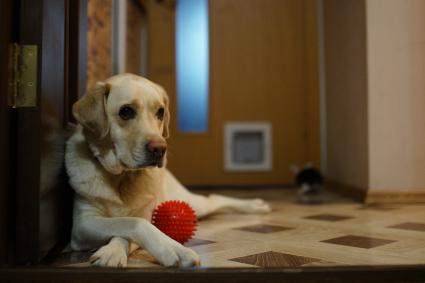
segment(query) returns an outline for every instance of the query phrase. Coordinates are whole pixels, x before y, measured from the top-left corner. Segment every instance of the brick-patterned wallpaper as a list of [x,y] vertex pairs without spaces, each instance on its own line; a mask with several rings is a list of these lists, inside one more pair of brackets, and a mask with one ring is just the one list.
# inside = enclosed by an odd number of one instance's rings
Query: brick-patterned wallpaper
[[104,80],[112,75],[112,6],[112,0],[88,0],[88,14],[87,63],[87,88],[91,87],[98,81]]
[[142,15],[134,1],[127,1],[127,16],[126,23],[127,27],[126,40],[126,62],[125,67],[127,72],[138,74],[140,73],[141,53],[141,43],[142,21]]

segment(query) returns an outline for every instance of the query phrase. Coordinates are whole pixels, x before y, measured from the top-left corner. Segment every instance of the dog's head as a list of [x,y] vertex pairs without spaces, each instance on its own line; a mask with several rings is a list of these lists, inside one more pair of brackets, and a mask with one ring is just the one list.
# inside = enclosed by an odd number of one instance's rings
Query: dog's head
[[129,73],[112,77],[104,82],[100,82],[84,96],[73,105],[73,114],[75,118],[84,128],[84,132],[94,153],[101,162],[105,169],[112,173],[119,173],[125,170],[131,170],[154,166],[162,167],[164,165],[167,146],[165,139],[169,136],[168,129],[169,119],[168,98],[166,93],[162,87],[144,78]]

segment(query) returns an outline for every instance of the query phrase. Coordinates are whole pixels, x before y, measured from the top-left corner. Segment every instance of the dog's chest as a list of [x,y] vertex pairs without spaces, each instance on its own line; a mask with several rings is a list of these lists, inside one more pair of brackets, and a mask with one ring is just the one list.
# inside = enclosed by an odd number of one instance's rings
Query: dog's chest
[[147,195],[140,196],[134,199],[128,204],[127,209],[127,216],[136,217],[140,217],[146,219],[150,221],[152,217],[152,214],[154,210],[160,203],[164,201],[164,200],[160,194],[145,194]]
[[146,219],[150,221],[154,210],[160,203],[166,200],[165,195],[162,189],[162,184],[158,183],[154,184],[152,183],[146,184],[142,182],[135,182],[134,186],[133,186],[122,195],[120,197],[122,201],[122,205],[117,205],[109,209],[109,214],[113,217],[140,217]]

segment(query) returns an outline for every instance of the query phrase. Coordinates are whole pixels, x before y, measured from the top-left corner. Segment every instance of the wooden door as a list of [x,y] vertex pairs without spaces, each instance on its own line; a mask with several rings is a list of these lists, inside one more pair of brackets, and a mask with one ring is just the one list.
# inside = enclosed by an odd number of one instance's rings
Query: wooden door
[[[155,1],[147,1],[149,24],[149,78],[163,85],[170,94],[172,118],[168,160],[169,167],[183,183],[191,185],[210,185],[287,184],[293,182],[289,169],[290,164],[302,164],[310,160],[319,166],[319,120],[317,54],[316,0],[210,0],[209,4],[210,46],[210,82],[209,129],[205,134],[182,133],[177,127],[176,115],[175,52],[175,13],[171,6]],[[264,172],[228,172],[224,170],[223,144],[224,124],[231,121],[268,121],[272,123],[273,139],[273,170]]]
[[16,1],[10,0],[2,0],[0,3],[0,26],[2,27],[0,33],[0,124],[0,228],[0,265],[8,263],[12,261],[11,254],[11,246],[13,246],[13,240],[14,236],[13,229],[8,229],[5,227],[13,227],[13,223],[11,220],[13,214],[12,209],[13,209],[12,198],[13,177],[11,176],[12,170],[11,170],[13,158],[11,153],[14,142],[11,129],[12,116],[13,114],[11,110],[8,106],[8,98],[7,96],[9,84],[8,78],[10,65],[9,64],[9,47],[16,39],[16,30],[13,29],[17,27],[13,17],[16,7]]
[[[2,259],[14,257],[11,261],[20,264],[38,261],[69,235],[72,205],[72,192],[68,186],[63,164],[64,147],[66,136],[66,126],[70,118],[70,106],[82,92],[85,85],[84,77],[78,73],[85,68],[84,62],[85,54],[85,42],[82,34],[85,22],[85,1],[51,0],[36,1],[23,0],[19,1],[1,1],[8,4],[4,13],[10,13],[6,18],[7,22],[2,33],[2,79],[1,83],[2,95],[1,105],[2,121],[2,154],[4,146],[9,149],[9,157],[2,156],[2,169],[7,163],[11,178],[8,180],[2,178],[1,189],[1,203],[8,203],[7,217],[2,218],[2,224],[8,222],[8,234],[2,233],[2,243],[9,247],[7,252],[1,254]],[[36,89],[37,97],[35,106],[12,109],[4,102],[8,93],[7,86],[10,82],[3,78],[9,78],[10,70],[3,59],[4,52],[12,42],[21,45],[35,45],[37,49],[37,78],[33,85]],[[13,30],[13,26],[19,26],[18,30]],[[7,33],[4,37],[3,32]]]

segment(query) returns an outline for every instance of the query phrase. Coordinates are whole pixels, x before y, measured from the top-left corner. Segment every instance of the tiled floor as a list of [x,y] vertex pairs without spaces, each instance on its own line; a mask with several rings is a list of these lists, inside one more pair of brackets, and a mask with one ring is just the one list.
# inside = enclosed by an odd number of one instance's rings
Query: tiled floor
[[[295,193],[289,189],[274,190],[268,189],[255,191],[230,190],[218,192],[229,195],[243,197],[262,197],[270,202],[273,208],[273,213],[262,215],[218,214],[199,222],[196,238],[185,244],[200,254],[203,267],[292,267],[358,265],[392,265],[425,264],[425,205],[411,205],[363,206],[357,203],[330,195],[326,197],[327,201],[320,205],[300,205],[294,202]],[[160,267],[146,251],[138,250],[129,257],[129,267]],[[88,254],[80,253],[62,255],[55,264],[70,266],[88,266]]]

